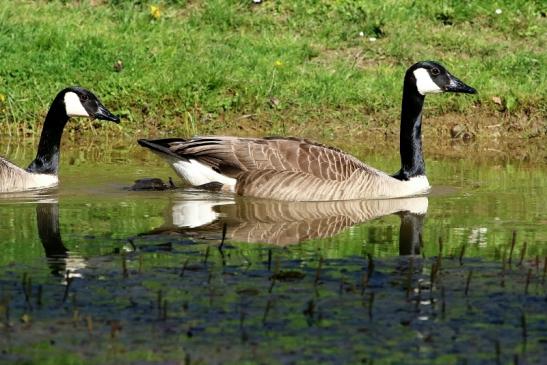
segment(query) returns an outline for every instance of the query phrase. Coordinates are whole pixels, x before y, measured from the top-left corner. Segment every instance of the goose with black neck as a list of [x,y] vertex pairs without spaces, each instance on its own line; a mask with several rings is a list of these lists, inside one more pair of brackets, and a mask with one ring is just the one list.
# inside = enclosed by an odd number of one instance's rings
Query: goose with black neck
[[414,65],[407,70],[404,81],[401,114],[400,139],[400,146],[401,168],[393,177],[402,181],[407,181],[412,178],[425,176],[425,164],[423,156],[421,134],[422,116],[422,112],[426,94],[446,92],[476,93],[475,89],[467,85],[452,75],[441,65],[435,62],[429,61],[424,61]]
[[474,94],[475,90],[452,75],[439,63],[431,61],[422,61],[411,66],[406,72],[404,79],[401,118],[400,150],[401,170],[392,176],[367,165],[343,151],[301,138],[270,137],[266,138],[243,138],[227,136],[205,136],[188,139],[174,138],[155,140],[138,140],[140,145],[150,149],[165,159],[185,182],[193,186],[235,193],[239,195],[290,201],[315,201],[398,198],[428,193],[430,187],[425,171],[425,165],[422,152],[421,130],[422,112],[425,96],[431,93],[452,92]]
[[57,185],[59,181],[58,176],[61,138],[65,126],[71,117],[85,117],[93,119],[99,119],[119,123],[119,118],[106,109],[93,93],[81,87],[74,86],[64,89],[58,93],[52,103],[45,119],[39,143],[36,157],[26,169],[21,168],[4,158],[0,157],[0,193],[22,192],[32,190],[51,188]]

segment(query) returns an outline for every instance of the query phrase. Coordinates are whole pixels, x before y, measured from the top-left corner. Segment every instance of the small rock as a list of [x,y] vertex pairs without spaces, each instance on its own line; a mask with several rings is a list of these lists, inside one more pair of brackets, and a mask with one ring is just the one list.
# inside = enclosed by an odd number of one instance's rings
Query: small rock
[[124,66],[122,60],[119,60],[119,59],[114,63],[113,67],[116,72],[121,72],[123,70]]
[[271,97],[269,100],[269,104],[271,108],[277,109],[279,107],[280,103],[279,99],[275,98],[276,97]]
[[460,138],[465,131],[466,133],[465,126],[459,124],[454,126],[453,126],[450,131],[450,134],[452,138]]

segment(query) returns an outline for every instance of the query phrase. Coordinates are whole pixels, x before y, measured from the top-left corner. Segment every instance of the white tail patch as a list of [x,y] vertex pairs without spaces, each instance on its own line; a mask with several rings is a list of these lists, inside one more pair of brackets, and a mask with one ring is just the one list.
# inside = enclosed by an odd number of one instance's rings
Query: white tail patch
[[235,192],[236,179],[228,177],[217,172],[211,168],[193,159],[185,160],[176,159],[165,156],[177,174],[184,180],[193,186],[197,186],[213,182],[218,182],[228,187],[231,192]]
[[430,93],[439,93],[443,91],[431,78],[427,70],[423,68],[419,68],[415,70],[414,69],[413,73],[416,79],[416,84],[418,92],[423,95]]
[[72,117],[81,116],[85,117],[89,117],[89,114],[83,106],[77,94],[73,92],[67,92],[64,97],[65,108],[67,116]]

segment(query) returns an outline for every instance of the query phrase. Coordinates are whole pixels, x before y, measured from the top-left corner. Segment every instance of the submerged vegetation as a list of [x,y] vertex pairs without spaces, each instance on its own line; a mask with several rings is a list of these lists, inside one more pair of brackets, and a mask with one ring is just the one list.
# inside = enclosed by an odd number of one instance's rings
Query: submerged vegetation
[[[45,353],[51,364],[124,364],[141,363],[226,364],[347,363],[380,364],[541,363],[546,355],[545,272],[542,262],[506,263],[507,256],[496,262],[469,258],[463,255],[443,256],[442,249],[433,257],[409,256],[379,260],[371,256],[348,256],[342,259],[324,259],[319,252],[310,252],[304,261],[298,248],[288,249],[254,247],[251,255],[242,247],[229,245],[219,246],[220,240],[205,243],[178,236],[156,237],[134,240],[135,251],[96,257],[74,276],[45,277],[27,272],[9,272],[0,280],[3,296],[0,300],[0,330],[7,334],[0,339],[1,357],[14,363],[41,363]],[[55,270],[55,260],[49,264]]]
[[[56,1],[18,2],[0,0],[0,50],[0,121],[3,134],[22,132],[34,134],[54,92],[67,85],[78,84],[93,89],[125,119],[121,133],[148,135],[214,133],[225,129],[242,133],[295,133],[311,136],[330,136],[338,131],[371,133],[374,129],[397,130],[402,76],[407,67],[417,60],[437,59],[480,92],[476,98],[445,96],[446,101],[430,98],[426,112],[433,117],[451,116],[450,123],[428,128],[448,130],[456,124],[462,124],[474,135],[482,132],[523,137],[544,136],[547,105],[545,63],[546,19],[545,8],[540,1],[463,2],[451,1],[436,4],[426,1],[267,1],[261,2],[216,0],[204,2],[179,1],[139,2],[116,0],[73,2]],[[454,114],[465,111],[465,118]],[[92,127],[79,124],[72,128]]]

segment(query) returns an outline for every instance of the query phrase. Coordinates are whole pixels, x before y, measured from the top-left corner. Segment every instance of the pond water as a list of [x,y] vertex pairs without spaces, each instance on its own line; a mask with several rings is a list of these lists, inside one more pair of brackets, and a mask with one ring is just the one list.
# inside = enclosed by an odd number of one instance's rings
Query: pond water
[[[365,363],[541,363],[547,354],[547,300],[545,263],[547,259],[547,172],[543,166],[515,161],[481,161],[438,157],[426,159],[429,181],[435,187],[427,197],[376,201],[289,203],[239,198],[184,188],[162,191],[129,191],[135,179],[154,177],[179,179],[161,160],[137,147],[119,148],[108,146],[67,146],[62,152],[61,187],[44,193],[0,195],[0,360],[23,362],[49,358],[51,363],[256,363],[360,362]],[[398,155],[385,152],[357,156],[386,172],[398,169]],[[33,158],[33,149],[2,144],[0,154],[23,166]]]

